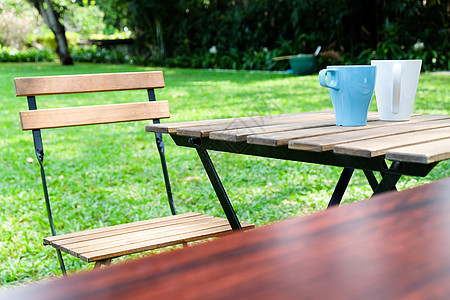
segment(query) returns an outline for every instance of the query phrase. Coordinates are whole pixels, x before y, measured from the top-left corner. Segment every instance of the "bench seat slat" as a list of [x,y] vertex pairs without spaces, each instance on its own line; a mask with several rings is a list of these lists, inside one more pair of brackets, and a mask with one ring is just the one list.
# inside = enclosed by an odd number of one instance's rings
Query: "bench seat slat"
[[120,246],[143,241],[149,241],[160,238],[173,236],[181,233],[192,232],[203,229],[220,226],[228,224],[227,220],[222,218],[214,219],[195,222],[188,224],[185,223],[181,224],[175,224],[171,226],[166,226],[159,228],[152,228],[152,229],[135,232],[126,233],[108,237],[93,240],[89,240],[85,242],[81,242],[65,244],[60,245],[61,250],[65,252],[72,251],[75,253],[79,253],[91,251]]
[[[65,245],[80,242],[85,242],[90,240],[108,238],[106,237],[125,235],[141,231],[162,228],[182,224],[187,224],[200,221],[201,220],[214,218],[210,216],[198,214],[198,216],[195,216],[183,218],[169,218],[162,220],[159,222],[147,222],[143,223],[141,222],[127,223],[128,227],[118,227],[112,226],[104,228],[98,232],[92,232],[86,233],[85,231],[74,233],[68,237],[54,236],[45,239],[46,244],[50,244],[55,243],[61,245]],[[153,221],[156,219],[152,219],[148,221]]]
[[[199,240],[232,232],[231,227],[226,219],[193,213],[187,214],[177,215],[155,219],[146,224],[141,221],[139,226],[146,226],[148,227],[138,231],[133,231],[133,226],[129,226],[124,228],[115,234],[107,234],[108,229],[120,226],[103,227],[101,232],[93,230],[65,235],[66,239],[59,236],[51,237],[44,239],[54,247],[81,259],[88,262],[117,257],[123,255],[159,248],[163,245],[166,246],[179,244],[183,242],[187,242]],[[254,228],[254,225],[242,222],[241,224],[244,230]],[[86,234],[89,231],[92,235]]]
[[69,75],[57,76],[27,77],[15,78],[14,80],[16,91],[16,96],[28,96],[49,95],[64,94],[97,92],[114,91],[129,90],[148,89],[161,88],[165,87],[163,75],[161,71],[154,71],[150,72],[128,72],[122,73],[100,74]]
[[[151,243],[147,242],[142,242],[125,245],[104,251],[104,250],[88,252],[80,254],[80,258],[85,261],[94,261],[104,259],[112,255],[119,256],[134,253],[134,249],[140,249],[140,251],[145,251],[179,244],[177,241],[191,242],[201,240],[212,237],[217,237],[233,232],[228,224],[222,226],[199,230],[195,232],[181,234],[171,237],[164,237],[160,239],[151,241]],[[242,223],[244,231],[254,227],[245,226]]]
[[130,254],[135,253],[135,249],[139,249],[139,252],[151,250],[176,245],[181,243],[176,241],[182,240],[185,242],[190,242],[202,240],[209,238],[215,237],[219,237],[232,232],[230,228],[226,226],[219,227],[203,230],[188,234],[180,235],[174,238],[168,238],[166,237],[159,240],[152,241],[152,243],[143,242],[117,247],[113,249],[106,251],[103,250],[83,253],[79,256],[83,261],[90,262],[106,259],[110,257],[116,257]]
[[20,112],[21,121],[23,130],[44,129],[77,126],[121,122],[169,118],[170,116],[168,101],[156,101],[154,102],[146,102],[132,103],[78,107],[49,109],[33,110]]

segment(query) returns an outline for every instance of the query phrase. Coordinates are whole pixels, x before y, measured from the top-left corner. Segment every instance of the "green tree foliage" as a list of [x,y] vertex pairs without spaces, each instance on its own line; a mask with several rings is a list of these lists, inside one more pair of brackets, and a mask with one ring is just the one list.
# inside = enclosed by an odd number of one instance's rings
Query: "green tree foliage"
[[14,48],[20,50],[24,47],[27,42],[27,38],[34,28],[40,25],[36,17],[37,12],[31,11],[26,5],[24,8],[22,0],[0,0],[0,45]]
[[[246,59],[257,59],[264,54],[269,61],[274,55],[304,53],[312,53],[318,45],[322,45],[324,49],[337,51],[353,62],[366,62],[371,59],[384,56],[392,59],[410,57],[422,58],[431,69],[434,60],[434,67],[446,68],[446,57],[448,50],[448,7],[446,1],[434,0],[301,0],[182,0],[178,1],[138,0],[128,0],[129,10],[128,21],[135,33],[142,54],[157,58],[165,57],[172,58],[183,56],[204,56],[201,60],[207,58],[210,48],[215,49],[213,63],[217,63],[228,57],[231,61],[237,58],[242,68]],[[444,55],[443,62],[435,61]],[[269,68],[273,67],[266,64],[262,67]],[[433,53],[426,57],[424,53]]]
[[[99,8],[103,13],[102,19],[102,23],[106,28],[104,29],[104,33],[109,34],[113,34],[117,31],[121,31],[127,26],[128,4],[126,1],[116,0],[77,0],[72,2],[77,4],[81,7],[87,7],[91,9],[95,8]],[[98,31],[94,33],[102,33]]]
[[106,25],[102,22],[105,13],[97,6],[93,5],[79,6],[80,5],[68,4],[64,12],[64,25],[67,31],[76,32],[80,35],[80,39],[87,40],[92,34],[99,33],[103,33]]

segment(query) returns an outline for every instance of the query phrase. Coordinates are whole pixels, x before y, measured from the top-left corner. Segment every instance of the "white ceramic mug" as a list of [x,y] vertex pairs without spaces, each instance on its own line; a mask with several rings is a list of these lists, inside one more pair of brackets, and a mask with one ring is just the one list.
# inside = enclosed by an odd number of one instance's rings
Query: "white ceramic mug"
[[412,111],[416,92],[421,68],[422,60],[372,60],[370,64],[376,66],[377,70],[375,89],[375,93],[379,116],[380,120],[389,121],[406,121],[410,119]]

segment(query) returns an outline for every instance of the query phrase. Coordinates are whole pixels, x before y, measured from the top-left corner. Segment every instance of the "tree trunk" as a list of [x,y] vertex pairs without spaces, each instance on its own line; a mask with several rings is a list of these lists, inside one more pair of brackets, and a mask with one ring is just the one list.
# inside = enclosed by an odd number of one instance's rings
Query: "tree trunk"
[[165,52],[164,42],[163,33],[161,22],[158,17],[157,19],[156,17],[155,22],[156,36],[157,44],[159,49],[159,53],[157,54],[158,58],[160,58],[164,56]]
[[60,59],[62,65],[73,65],[73,61],[68,48],[68,45],[65,33],[65,29],[63,25],[59,21],[57,12],[54,9],[53,4],[51,0],[26,0],[31,4],[37,9],[47,25],[51,29],[54,34],[57,45],[56,52]]

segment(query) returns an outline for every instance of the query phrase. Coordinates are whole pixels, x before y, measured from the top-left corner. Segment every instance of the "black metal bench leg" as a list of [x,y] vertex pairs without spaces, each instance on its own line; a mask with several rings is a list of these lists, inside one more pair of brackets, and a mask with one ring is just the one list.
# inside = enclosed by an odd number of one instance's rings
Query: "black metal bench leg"
[[160,157],[164,180],[166,188],[166,192],[168,197],[169,204],[172,214],[175,215],[177,214],[173,200],[173,199],[170,182],[169,177],[164,151],[164,146],[163,137],[161,133],[155,133],[156,142],[158,150]]
[[[51,207],[46,180],[45,168],[43,164],[44,156],[44,152],[42,138],[40,130],[32,130],[35,152],[36,156],[40,165],[40,170],[43,189],[48,219],[51,231],[53,236],[57,235],[54,225],[52,214]],[[56,250],[58,259],[63,276],[67,276],[65,265],[63,260],[61,252],[59,249],[54,249]],[[29,110],[36,110],[37,106],[35,96],[27,96]]]
[[[155,133],[156,144],[160,157],[162,168],[167,195],[170,208],[173,215],[177,215],[173,199],[170,182],[167,168],[164,150],[164,142],[163,137],[161,133]],[[156,101],[156,98],[155,93],[153,89],[148,89],[147,91],[148,97],[150,102],[155,101]],[[157,119],[154,119],[153,122],[155,124],[159,124],[161,120]]]
[[[38,160],[40,164],[41,176],[43,189],[45,201],[47,213],[49,223],[52,234],[54,236],[56,235],[56,231],[54,225],[51,208],[46,180],[45,170],[43,164],[43,151],[42,147],[42,142],[40,134],[40,131],[33,131],[33,134],[36,147],[36,153]],[[60,250],[56,248],[57,256],[63,276],[67,276],[67,274],[63,258]]]
[[344,168],[339,179],[332,196],[328,204],[328,208],[332,206],[338,206],[340,203],[342,199],[349,182],[353,174],[354,170],[353,168]]
[[196,149],[203,165],[212,185],[219,200],[226,216],[233,230],[242,230],[240,223],[225,190],[217,173],[215,169],[211,159],[207,151],[204,149],[197,147]]

